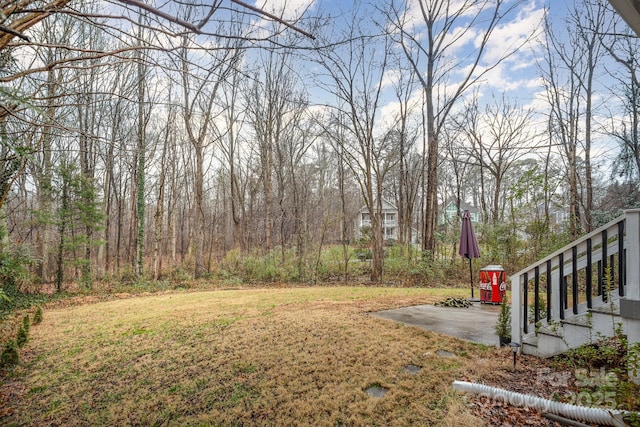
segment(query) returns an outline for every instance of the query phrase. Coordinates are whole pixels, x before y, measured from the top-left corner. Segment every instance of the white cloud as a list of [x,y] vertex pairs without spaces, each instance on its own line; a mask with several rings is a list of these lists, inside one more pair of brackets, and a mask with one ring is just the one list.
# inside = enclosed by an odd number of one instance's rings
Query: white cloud
[[[438,4],[432,0],[430,1],[420,0],[407,0],[407,16],[411,22],[416,23],[423,20],[422,13],[420,6],[420,2]],[[439,6],[442,8],[444,14],[445,8],[451,11],[459,11],[469,0],[451,0],[447,6],[446,3],[441,1]],[[481,6],[478,2],[467,9],[462,16],[469,17],[477,15],[481,10]]]
[[255,2],[254,6],[274,15],[286,21],[291,22],[295,21],[301,17],[301,15],[314,6],[317,0],[259,0]]
[[382,89],[389,87],[391,87],[399,81],[401,77],[401,74],[399,70],[389,70],[383,74],[382,80],[380,84]]
[[[506,91],[518,91],[526,88],[529,93],[533,85],[530,80],[536,80],[535,57],[538,44],[536,36],[541,30],[545,9],[536,1],[532,1],[517,9],[511,18],[505,21],[495,29],[489,40],[481,62],[473,74],[481,77],[482,86],[491,90]],[[466,76],[470,69],[471,64],[482,41],[483,31],[481,27],[469,26],[472,19],[486,23],[492,11],[488,9],[483,12],[477,8],[467,10],[458,18],[456,24],[447,35],[443,45],[447,47],[441,60],[441,65],[452,68],[447,85],[452,88],[457,87],[457,83]],[[418,0],[409,0],[408,11],[417,30],[424,27],[419,6]],[[460,9],[463,1],[453,1],[450,5],[450,10]]]
[[[485,58],[486,62],[491,63],[496,61],[503,57],[506,52],[510,52],[516,49],[520,49],[519,53],[531,52],[527,49],[523,49],[523,47],[530,45],[530,40],[535,39],[536,35],[540,34],[545,11],[542,7],[536,6],[535,2],[532,3],[520,10],[514,20],[507,22],[495,29],[489,41]],[[480,45],[480,40],[477,40],[476,47]]]
[[[257,0],[252,6],[277,17],[288,23],[294,24],[310,9],[315,5],[316,0]],[[256,32],[252,37],[268,38],[273,32],[273,27],[274,21],[266,16],[261,16],[255,18],[252,22],[252,26]]]

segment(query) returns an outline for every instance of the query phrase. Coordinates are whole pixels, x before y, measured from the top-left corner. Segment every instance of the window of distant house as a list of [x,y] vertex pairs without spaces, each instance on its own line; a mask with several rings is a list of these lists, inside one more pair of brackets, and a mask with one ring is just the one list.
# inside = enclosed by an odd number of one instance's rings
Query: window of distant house
[[394,222],[396,217],[396,214],[394,213],[387,213],[386,216],[386,221],[389,222]]
[[370,221],[370,214],[367,212],[363,213],[362,214],[362,220],[365,221]]
[[453,205],[447,206],[446,213],[447,211],[446,216],[449,220],[457,215],[457,207]]

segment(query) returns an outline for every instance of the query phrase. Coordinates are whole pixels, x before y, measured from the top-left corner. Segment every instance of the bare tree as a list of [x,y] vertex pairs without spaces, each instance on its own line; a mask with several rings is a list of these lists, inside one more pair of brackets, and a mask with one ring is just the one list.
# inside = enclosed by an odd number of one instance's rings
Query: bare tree
[[167,188],[167,182],[170,178],[168,175],[169,165],[172,159],[170,158],[171,148],[175,147],[176,141],[176,131],[175,127],[176,115],[176,108],[171,102],[171,93],[169,98],[166,124],[164,130],[162,149],[158,174],[158,193],[154,217],[153,254],[153,277],[158,280],[162,268],[164,232],[164,218],[166,210]]
[[[33,34],[39,23],[52,16],[64,16],[121,40],[129,40],[131,27],[138,24],[137,19],[142,12],[148,16],[143,25],[145,31],[155,33],[155,39],[143,47],[148,51],[165,52],[175,49],[170,47],[175,39],[180,40],[186,31],[212,41],[221,40],[240,42],[250,41],[255,46],[274,45],[274,33],[264,32],[260,24],[253,24],[253,32],[234,32],[233,27],[246,16],[254,21],[256,14],[285,28],[302,34],[308,38],[314,38],[309,33],[275,15],[266,12],[241,0],[230,0],[235,6],[232,12],[235,18],[229,18],[229,13],[218,13],[222,2],[218,0],[205,4],[189,0],[184,2],[167,2],[156,7],[139,0],[113,0],[113,12],[109,14],[96,11],[91,2],[79,3],[78,7],[70,7],[71,0],[27,0],[19,1],[5,0],[0,2],[0,64],[10,61],[14,55],[49,45],[66,51],[70,54],[44,61],[34,62],[25,67],[8,72],[5,66],[0,76],[0,83],[14,83],[23,77],[43,73],[56,68],[72,68],[112,66],[132,59],[130,53],[139,50],[142,43],[116,43],[96,47],[78,46],[73,39],[58,45],[52,44],[40,33]],[[0,91],[0,119],[28,107],[27,101],[31,94],[16,94],[2,87]],[[10,184],[25,167],[21,166],[7,176],[6,182]],[[148,54],[137,61],[150,61],[149,66],[159,65],[152,56]],[[191,9],[190,20],[181,18],[183,8]],[[199,45],[190,48],[206,52],[206,47]],[[6,191],[0,194],[0,207],[6,197]]]
[[[282,181],[283,163],[281,147],[285,138],[286,128],[294,125],[288,116],[296,101],[292,97],[293,90],[291,76],[287,71],[290,65],[285,57],[271,51],[260,57],[262,72],[258,73],[249,95],[247,104],[249,119],[257,140],[260,163],[260,177],[263,189],[264,205],[264,249],[268,252],[273,247],[272,234],[274,223],[274,211],[276,199],[282,211],[283,193],[284,189]],[[284,251],[283,236],[281,228],[285,218],[280,217],[280,228],[281,250]],[[280,181],[276,187],[278,194],[274,196],[274,172]]]
[[477,98],[474,97],[463,112],[454,118],[459,134],[465,137],[467,144],[464,148],[477,167],[481,167],[481,173],[488,172],[492,179],[493,186],[492,191],[490,215],[492,223],[496,224],[504,219],[504,208],[502,197],[504,180],[513,164],[525,154],[533,150],[532,142],[533,136],[529,130],[532,116],[532,111],[509,102],[504,95],[499,99],[494,99],[492,104],[486,106],[485,111],[480,111]]
[[621,115],[618,111],[610,111],[610,134],[617,140],[620,147],[620,154],[614,161],[614,174],[624,178],[627,182],[637,185],[640,178],[640,59],[637,55],[640,43],[635,34],[629,34],[627,29],[627,34],[619,33],[603,40],[604,47],[614,59],[617,65],[621,67],[621,72],[609,72],[617,83],[614,95],[619,98],[622,109]]
[[[581,233],[592,228],[591,212],[593,208],[592,171],[591,156],[593,131],[592,127],[594,87],[598,62],[601,56],[600,31],[606,31],[605,9],[602,2],[591,2],[585,7],[575,8],[568,20],[568,42],[565,35],[557,34],[549,22],[546,23],[545,66],[543,73],[548,101],[551,107],[551,125],[552,135],[565,154],[567,166],[569,201],[569,229],[572,237],[577,238]],[[584,161],[584,176],[581,170],[581,161]]]
[[[32,42],[26,32],[32,27],[53,14],[65,13],[93,18],[105,16],[81,12],[69,7],[73,0],[23,0],[18,2],[11,0],[2,0],[0,4],[0,9],[2,13],[0,23],[0,51],[9,46],[14,38],[18,38],[28,43]],[[113,4],[126,11],[144,11],[156,18],[152,28],[172,36],[177,35],[172,26],[198,34],[218,36],[222,34],[208,30],[207,26],[221,6],[222,0],[215,0],[209,4],[200,4],[196,2],[179,2],[183,5],[189,5],[197,10],[193,22],[179,18],[179,12],[174,9],[175,5],[169,2],[156,7],[139,0],[112,0]],[[240,0],[230,0],[247,13],[253,15],[257,14],[265,18],[276,22],[309,38],[313,38],[313,35],[284,20],[277,16]],[[110,17],[115,20],[122,19],[126,24],[134,21],[124,13],[120,15],[115,13]],[[238,37],[243,38],[243,36],[228,34],[228,38]],[[269,40],[268,36],[262,40]]]
[[394,160],[387,139],[378,137],[375,133],[381,101],[382,83],[388,68],[389,38],[366,35],[360,27],[360,22],[354,17],[349,33],[343,35],[343,39],[348,40],[345,44],[322,50],[320,61],[331,84],[328,89],[338,100],[331,123],[333,127],[327,134],[342,137],[335,143],[348,147],[343,152],[347,157],[346,163],[353,173],[359,185],[364,202],[370,214],[372,263],[371,281],[379,281],[382,277],[384,259],[382,217],[383,190],[385,175],[390,169]]
[[[441,141],[446,154],[443,162],[441,183],[445,191],[443,199],[445,204],[452,202],[456,204],[457,213],[450,223],[446,221],[444,224],[446,228],[458,231],[462,214],[461,206],[463,202],[468,202],[469,188],[480,188],[480,192],[484,195],[482,178],[479,183],[471,177],[478,176],[471,173],[477,167],[471,156],[464,146],[465,140],[459,129],[453,122],[451,126],[447,126],[443,129]],[[459,238],[455,238],[450,241],[452,245],[451,259],[454,260],[459,256],[457,246],[459,242]],[[484,196],[479,198],[484,201]],[[468,184],[473,181],[473,185]]]
[[[415,10],[410,3],[402,0],[391,0],[385,12],[392,26],[392,33],[405,54],[419,81],[425,96],[427,150],[425,199],[423,217],[423,249],[429,257],[433,257],[436,244],[435,236],[438,216],[438,186],[439,140],[444,125],[453,107],[470,88],[482,81],[485,75],[526,43],[529,39],[520,39],[489,64],[482,63],[490,40],[499,27],[523,2],[518,0],[514,2],[477,0],[466,0],[459,2],[436,0],[418,0],[417,5],[417,19],[410,16]],[[453,58],[451,52],[472,32],[476,48],[463,58]],[[454,71],[462,74],[456,82],[449,81]]]
[[593,229],[592,213],[594,206],[592,167],[591,157],[593,134],[594,97],[596,73],[601,62],[601,58],[605,50],[601,40],[603,33],[609,33],[611,26],[611,20],[607,19],[606,6],[603,0],[592,0],[579,7],[575,7],[569,18],[569,28],[575,28],[577,33],[576,41],[580,44],[573,47],[582,50],[581,58],[583,65],[577,69],[573,69],[577,73],[584,90],[585,103],[584,120],[584,141],[583,145],[585,168],[585,195],[583,205],[584,212],[583,225],[587,233]]
[[413,239],[414,213],[423,173],[423,165],[417,144],[420,139],[421,124],[415,120],[416,114],[420,107],[419,101],[415,99],[415,86],[417,79],[413,71],[399,60],[396,66],[396,79],[393,80],[392,84],[397,101],[398,108],[390,121],[395,124],[388,135],[394,138],[393,142],[396,146],[398,159],[397,173],[392,184],[398,210],[398,226],[399,230],[398,239],[400,244],[409,249],[410,257]]
[[226,169],[228,180],[230,211],[231,218],[233,225],[233,247],[243,252],[247,250],[247,224],[245,199],[246,195],[243,189],[241,150],[242,139],[241,134],[245,120],[240,98],[241,84],[241,73],[237,72],[231,74],[229,84],[223,88],[223,112],[224,127],[219,139],[221,161]]
[[[147,70],[143,61],[142,62],[143,49],[139,49],[135,51],[135,55],[137,62],[137,117],[136,150],[137,165],[136,170],[136,213],[137,217],[135,239],[136,252],[135,261],[135,269],[137,276],[142,277],[144,270],[144,262],[145,240],[146,232],[145,227],[146,223],[145,218],[146,208],[145,193],[147,152],[146,130],[149,114],[146,110],[145,106],[147,86],[146,85]],[[143,28],[144,18],[144,14],[141,10],[138,16],[138,40],[144,40]]]
[[[38,210],[40,216],[45,219],[52,211],[53,202],[52,189],[53,167],[52,152],[55,135],[54,130],[57,120],[58,108],[56,108],[57,100],[62,94],[62,84],[65,74],[60,70],[51,69],[46,72],[46,82],[44,86],[44,97],[46,106],[43,110],[45,123],[41,130],[40,140],[37,151],[34,155],[32,164],[33,174],[36,179],[39,205]],[[53,232],[50,221],[40,221],[36,228],[37,250],[39,261],[37,275],[45,284],[51,280],[51,269],[50,254]],[[66,39],[70,38],[72,31],[72,25],[49,20],[42,28],[42,33],[53,42],[59,37],[63,40],[59,44],[64,44]],[[55,61],[56,56],[65,55],[62,51],[48,47],[38,50],[38,54],[43,56],[42,60],[47,63]]]
[[194,274],[196,278],[201,277],[205,271],[204,259],[205,209],[204,181],[205,175],[205,163],[210,154],[206,151],[213,147],[212,130],[216,125],[214,121],[218,113],[216,101],[221,87],[240,61],[241,56],[240,45],[238,41],[232,39],[220,40],[219,48],[210,50],[205,65],[196,63],[190,56],[190,45],[195,42],[185,35],[180,46],[180,59],[184,126],[186,130],[186,136],[192,148],[194,156],[194,169],[193,196],[194,204],[192,234],[195,267]]

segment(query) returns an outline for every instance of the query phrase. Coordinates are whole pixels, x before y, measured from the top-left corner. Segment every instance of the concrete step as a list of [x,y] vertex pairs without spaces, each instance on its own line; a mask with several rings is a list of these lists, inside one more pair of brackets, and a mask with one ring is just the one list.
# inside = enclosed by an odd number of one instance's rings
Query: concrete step
[[566,352],[569,348],[566,342],[562,333],[553,332],[551,333],[545,331],[541,332],[539,330],[538,335],[538,345],[537,350],[538,356],[543,357],[549,357],[560,354]]
[[604,302],[600,305],[589,310],[593,313],[603,314],[608,315],[620,315],[620,308],[619,299],[609,302]]
[[554,356],[565,352],[569,349],[562,338],[558,336],[538,333],[538,336],[532,335],[523,339],[522,352],[525,354],[532,355],[545,358]]
[[537,357],[538,338],[535,334],[531,334],[524,337],[523,336],[523,340],[521,350],[523,354],[536,355]]
[[589,313],[582,314],[570,317],[561,321],[563,332],[564,341],[568,348],[576,348],[582,345],[593,342],[595,336],[592,328],[593,324],[592,317]]
[[617,327],[623,323],[620,313],[619,305],[617,301],[613,303],[606,303],[587,312],[569,317],[565,319],[538,326],[534,334],[530,334],[523,339],[523,353],[536,355],[542,357],[549,357],[566,352],[570,349],[579,347],[585,344],[593,343],[604,337],[613,336]]
[[590,310],[592,318],[592,322],[593,326],[592,330],[593,336],[597,338],[602,337],[610,337],[614,335],[616,328],[618,328],[620,324],[623,324],[623,320],[620,313],[619,299],[610,303],[605,303],[601,306]]

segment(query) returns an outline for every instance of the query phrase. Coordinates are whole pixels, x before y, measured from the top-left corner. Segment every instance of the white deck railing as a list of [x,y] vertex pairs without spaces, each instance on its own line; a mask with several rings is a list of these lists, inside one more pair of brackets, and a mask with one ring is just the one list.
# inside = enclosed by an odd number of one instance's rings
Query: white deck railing
[[525,336],[534,332],[536,324],[543,325],[563,320],[567,317],[585,313],[590,309],[605,304],[609,298],[624,297],[640,301],[640,209],[626,210],[625,214],[526,268],[511,276],[512,294],[512,341],[522,343]]

